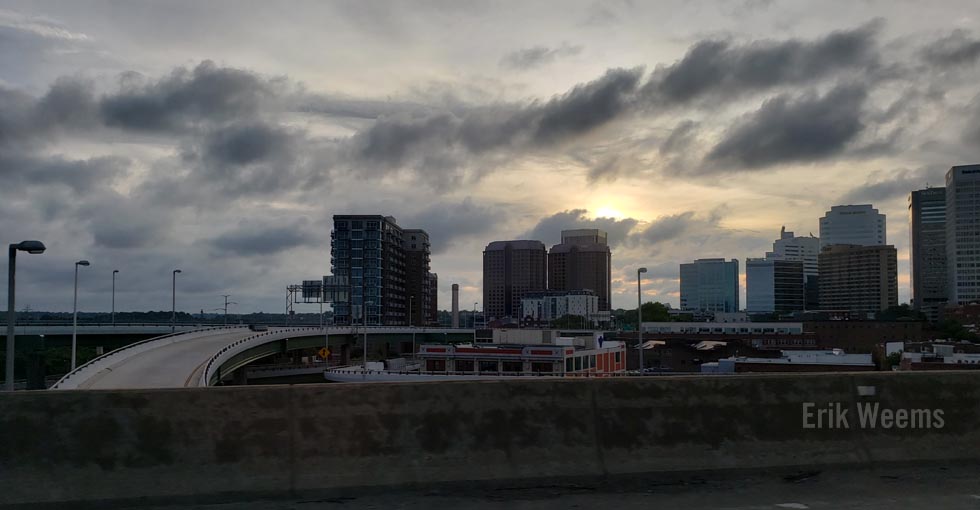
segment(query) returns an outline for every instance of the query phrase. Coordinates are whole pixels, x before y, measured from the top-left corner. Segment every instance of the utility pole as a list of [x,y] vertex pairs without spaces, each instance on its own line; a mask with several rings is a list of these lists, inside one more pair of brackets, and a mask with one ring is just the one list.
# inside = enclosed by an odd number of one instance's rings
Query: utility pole
[[223,325],[227,326],[227,317],[228,305],[231,304],[239,304],[236,302],[229,302],[228,298],[229,300],[230,295],[221,295],[224,299],[223,316]]

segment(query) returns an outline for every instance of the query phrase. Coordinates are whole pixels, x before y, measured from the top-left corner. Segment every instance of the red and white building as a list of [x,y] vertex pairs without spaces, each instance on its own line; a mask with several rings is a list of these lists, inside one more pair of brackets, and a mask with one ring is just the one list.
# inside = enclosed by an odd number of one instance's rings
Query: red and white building
[[624,343],[619,341],[606,341],[593,348],[579,348],[561,345],[491,345],[487,346],[421,345],[417,354],[422,364],[421,374],[447,374],[501,376],[511,375],[516,376],[607,376],[626,371],[626,351]]

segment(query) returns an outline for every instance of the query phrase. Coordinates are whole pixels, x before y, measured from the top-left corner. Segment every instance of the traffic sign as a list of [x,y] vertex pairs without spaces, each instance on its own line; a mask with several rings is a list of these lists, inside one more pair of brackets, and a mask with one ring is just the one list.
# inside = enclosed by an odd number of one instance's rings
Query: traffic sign
[[320,349],[317,353],[319,357],[323,359],[327,359],[330,354],[330,350],[325,347]]

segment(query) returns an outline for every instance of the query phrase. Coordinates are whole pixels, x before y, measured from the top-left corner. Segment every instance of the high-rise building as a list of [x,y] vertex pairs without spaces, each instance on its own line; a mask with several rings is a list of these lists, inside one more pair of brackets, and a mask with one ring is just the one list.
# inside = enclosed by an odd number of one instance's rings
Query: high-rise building
[[485,320],[498,320],[508,318],[519,321],[521,311],[521,300],[526,293],[546,290],[547,270],[547,252],[543,243],[535,240],[492,241],[485,249],[483,259],[483,293],[484,297],[483,308]]
[[425,326],[435,321],[437,317],[430,317],[434,293],[431,287],[430,258],[430,246],[429,237],[425,230],[417,229],[403,229],[403,246],[405,254],[405,287],[410,326]]
[[962,305],[980,302],[980,165],[961,165],[950,168],[945,177],[946,231],[947,289],[949,303],[953,305]]
[[872,314],[898,304],[897,274],[897,252],[894,246],[865,246],[836,244],[824,247],[819,256],[819,299],[822,310],[840,310],[863,314]]
[[766,258],[776,258],[791,261],[803,261],[805,302],[805,309],[818,309],[818,257],[820,250],[820,239],[812,235],[796,237],[792,231],[786,231],[784,226],[780,233],[780,238],[773,242],[773,251],[766,254]]
[[552,247],[548,255],[548,289],[557,291],[590,290],[598,297],[599,310],[609,311],[611,303],[611,251],[607,244],[607,233],[597,229],[562,230],[562,243]]
[[932,321],[937,321],[942,307],[948,297],[947,286],[946,225],[946,188],[928,188],[911,192],[908,199],[910,235],[910,265],[913,308],[922,312]]
[[869,204],[862,205],[846,205],[834,206],[819,221],[819,240],[821,248],[835,244],[843,244],[867,246],[886,245],[886,216]]
[[430,294],[428,308],[428,316],[426,320],[426,325],[431,326],[438,326],[439,322],[438,318],[439,314],[438,301],[438,274],[429,272],[428,274],[429,284],[429,290]]
[[607,245],[607,233],[600,229],[572,229],[561,231],[561,244],[596,244]]
[[720,258],[699,259],[691,263],[680,264],[680,305],[682,310],[714,312],[739,312],[739,275],[738,262],[735,258],[730,261]]
[[746,260],[746,313],[784,313],[803,310],[805,298],[804,285],[804,262],[797,260],[785,260],[770,256],[766,258],[750,258]]
[[413,308],[412,312],[424,325],[436,319],[428,317],[436,291],[429,277],[429,242],[427,233],[420,230],[403,230],[392,216],[372,215],[334,215],[334,228],[331,234],[331,266],[334,277],[345,277],[350,289],[349,294],[333,303],[335,324],[408,325],[410,301]]

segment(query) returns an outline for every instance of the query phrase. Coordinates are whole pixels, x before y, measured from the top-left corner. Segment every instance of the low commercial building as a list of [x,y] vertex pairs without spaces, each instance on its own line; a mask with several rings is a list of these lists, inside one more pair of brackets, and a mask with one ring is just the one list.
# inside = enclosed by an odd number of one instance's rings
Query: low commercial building
[[980,347],[973,344],[962,344],[943,342],[926,342],[914,344],[905,344],[902,352],[898,370],[904,371],[939,370],[963,370],[980,369]]
[[605,341],[591,348],[581,348],[571,345],[499,345],[485,346],[421,345],[417,356],[422,362],[422,373],[470,375],[512,375],[516,376],[543,375],[558,376],[601,377],[626,372],[626,351],[624,342]]
[[781,356],[772,358],[746,357],[742,356],[726,358],[713,363],[705,363],[701,365],[702,373],[735,373],[758,372],[826,372],[849,371],[872,371],[876,369],[871,354],[848,354],[839,348],[831,350],[807,351],[783,351]]

